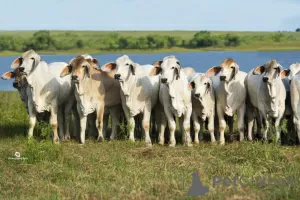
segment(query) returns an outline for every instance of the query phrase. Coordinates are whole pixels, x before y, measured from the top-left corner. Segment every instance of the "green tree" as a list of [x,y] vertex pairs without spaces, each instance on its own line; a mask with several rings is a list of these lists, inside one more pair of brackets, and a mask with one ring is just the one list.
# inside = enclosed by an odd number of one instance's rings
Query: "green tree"
[[240,42],[240,38],[238,36],[230,34],[226,34],[225,39],[224,37],[225,43],[224,41],[225,46],[239,46],[241,41]]
[[212,34],[208,31],[200,31],[195,34],[190,42],[190,47],[196,48],[203,47],[208,47],[216,45],[218,42],[216,38],[210,35]]
[[35,32],[31,38],[25,43],[25,48],[28,49],[42,50],[49,49],[53,47],[55,42],[50,35],[50,33],[51,32],[42,30],[42,31]]

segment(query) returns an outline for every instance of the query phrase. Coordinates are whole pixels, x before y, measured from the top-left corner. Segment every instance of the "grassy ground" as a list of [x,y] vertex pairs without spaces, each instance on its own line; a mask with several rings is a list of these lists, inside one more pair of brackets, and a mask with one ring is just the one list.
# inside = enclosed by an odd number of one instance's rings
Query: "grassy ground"
[[[79,54],[87,52],[91,54],[112,53],[160,53],[179,52],[212,51],[289,51],[300,50],[300,32],[281,32],[285,36],[292,36],[296,40],[276,42],[272,41],[265,41],[258,38],[262,37],[267,36],[277,33],[275,32],[236,32],[212,31],[211,34],[214,35],[224,35],[227,33],[231,33],[242,37],[247,36],[256,37],[254,41],[243,43],[237,47],[214,47],[195,49],[191,49],[178,47],[172,48],[166,48],[154,50],[132,50],[128,49],[124,50],[110,50],[88,49],[57,50],[53,51],[40,51],[41,53],[46,54]],[[50,31],[51,37],[61,40],[68,39],[74,37],[81,40],[86,41],[97,39],[100,37],[113,33],[112,31]],[[180,36],[182,39],[187,41],[190,40],[197,31],[114,31],[121,36],[131,36],[135,37],[151,35],[157,35]],[[32,37],[35,31],[0,31],[0,36],[17,36],[21,37],[25,39]],[[7,51],[0,51],[0,56],[19,55],[21,52]]]
[[[26,141],[25,135],[27,124],[27,116],[22,104],[16,92],[0,92],[0,199],[132,199],[195,199],[191,197],[187,197],[187,193],[192,182],[192,173],[198,170],[202,183],[209,188],[209,191],[202,199],[299,199],[300,193],[300,154],[299,147],[291,146],[290,147],[267,144],[245,142],[241,143],[237,142],[229,143],[223,146],[203,142],[196,146],[189,148],[178,144],[177,148],[162,147],[155,144],[152,148],[146,148],[142,142],[119,141],[98,143],[90,139],[83,146],[79,146],[75,141],[65,142],[60,145],[53,145],[47,136],[48,128],[39,124],[35,133],[37,140]],[[213,187],[212,176],[231,177],[237,176],[290,177],[295,177],[299,183],[293,185],[285,186],[264,186],[254,185],[242,187],[226,186],[221,185]],[[13,160],[8,158],[14,157],[15,152],[20,152],[24,160]]]

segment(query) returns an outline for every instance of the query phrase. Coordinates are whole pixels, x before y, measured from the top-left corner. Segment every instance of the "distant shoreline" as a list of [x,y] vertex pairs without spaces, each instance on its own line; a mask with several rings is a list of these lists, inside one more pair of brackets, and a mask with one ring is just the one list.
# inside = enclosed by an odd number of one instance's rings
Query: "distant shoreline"
[[[245,46],[231,47],[227,48],[223,47],[199,48],[195,49],[183,48],[175,47],[177,48],[169,48],[141,50],[135,49],[110,50],[85,49],[60,50],[52,51],[46,51],[44,50],[40,51],[36,51],[40,54],[47,55],[74,55],[72,54],[78,55],[87,53],[90,54],[145,54],[168,53],[176,53],[193,52],[197,52],[220,51],[228,51],[245,52],[249,51],[251,52],[256,51],[260,52],[265,51],[271,52],[282,51],[300,51],[300,46],[286,46],[280,45],[280,47],[268,46],[263,47],[263,46],[258,47],[256,46]],[[22,54],[22,52],[8,51],[0,51],[0,55],[1,57],[6,56],[18,56]]]

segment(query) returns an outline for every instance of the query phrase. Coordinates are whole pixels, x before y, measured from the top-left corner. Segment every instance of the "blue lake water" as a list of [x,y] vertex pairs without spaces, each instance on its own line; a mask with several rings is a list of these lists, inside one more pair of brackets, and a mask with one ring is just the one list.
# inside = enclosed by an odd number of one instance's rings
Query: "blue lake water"
[[[174,55],[178,58],[180,62],[183,67],[192,67],[198,72],[204,72],[208,69],[213,66],[219,65],[223,60],[229,57],[233,58],[239,65],[241,71],[249,72],[253,68],[259,65],[263,64],[267,61],[271,59],[275,59],[285,68],[287,68],[293,63],[300,61],[300,51],[271,52],[230,52],[214,51],[212,52],[197,52],[175,53],[144,54],[126,54],[135,62],[141,64],[151,64],[158,60],[160,60],[164,57],[170,55]],[[70,59],[74,58],[77,55],[41,55],[42,59],[46,61],[47,63],[60,61],[68,63]],[[12,62],[18,56],[0,56],[0,75],[10,70],[10,66]],[[96,58],[97,58],[101,65],[102,65],[108,62],[114,61],[123,54],[102,54],[100,55],[91,55]],[[0,79],[0,90],[15,90],[12,86],[13,80],[4,80]]]

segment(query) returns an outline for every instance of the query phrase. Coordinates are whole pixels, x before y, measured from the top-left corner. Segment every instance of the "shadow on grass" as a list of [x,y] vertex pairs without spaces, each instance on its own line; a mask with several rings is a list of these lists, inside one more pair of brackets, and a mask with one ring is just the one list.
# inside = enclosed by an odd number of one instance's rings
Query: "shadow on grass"
[[25,137],[27,134],[28,126],[24,124],[0,124],[0,137],[3,138],[11,138],[21,136]]

